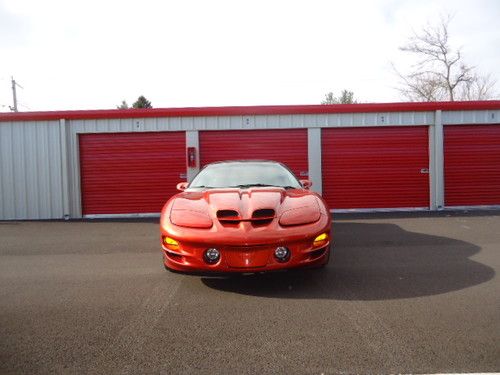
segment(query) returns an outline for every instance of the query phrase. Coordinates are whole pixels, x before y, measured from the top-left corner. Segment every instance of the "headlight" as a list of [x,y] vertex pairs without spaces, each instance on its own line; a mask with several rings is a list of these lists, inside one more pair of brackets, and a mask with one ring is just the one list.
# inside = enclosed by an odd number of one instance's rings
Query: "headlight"
[[310,205],[288,210],[283,212],[279,220],[280,225],[285,226],[303,225],[313,223],[320,219],[320,212],[317,206]]
[[313,244],[314,247],[319,247],[323,246],[327,244],[329,240],[329,236],[328,233],[323,233],[319,235],[314,239]]
[[207,212],[196,211],[187,209],[172,209],[170,216],[170,220],[172,224],[185,227],[204,229],[208,229],[212,227],[213,223]]

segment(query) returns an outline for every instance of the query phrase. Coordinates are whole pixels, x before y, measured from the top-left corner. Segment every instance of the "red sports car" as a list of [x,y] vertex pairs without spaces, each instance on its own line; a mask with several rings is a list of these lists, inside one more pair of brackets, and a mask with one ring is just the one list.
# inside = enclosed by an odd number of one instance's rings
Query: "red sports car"
[[160,223],[164,265],[168,270],[184,272],[203,272],[242,273],[267,271],[308,266],[319,267],[326,265],[330,257],[331,229],[331,217],[328,207],[319,195],[308,190],[311,184],[308,180],[298,180],[290,170],[281,163],[270,161],[227,161],[210,164],[203,168],[190,184],[184,182],[177,185],[182,192],[172,197],[162,209]]

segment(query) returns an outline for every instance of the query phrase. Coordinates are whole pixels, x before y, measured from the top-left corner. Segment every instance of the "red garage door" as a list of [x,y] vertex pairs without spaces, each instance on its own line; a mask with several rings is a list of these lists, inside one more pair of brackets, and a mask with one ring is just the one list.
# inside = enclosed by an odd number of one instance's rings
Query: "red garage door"
[[84,215],[97,214],[159,213],[163,205],[169,197],[176,193],[176,183],[186,179],[179,176],[186,173],[185,148],[185,132],[154,132],[152,133],[121,133],[83,134],[79,136],[82,201],[82,211]]
[[444,126],[445,202],[445,206],[492,205],[500,205],[500,126],[495,125]]
[[413,127],[403,127],[337,128],[323,129],[322,140],[323,196],[332,209],[368,208],[429,208],[428,141],[428,128],[423,126]]
[[307,129],[282,129],[276,130],[243,130],[221,131],[208,131],[200,132],[199,140],[200,144],[200,156],[202,166],[215,161],[243,159],[262,159],[279,161],[285,164],[295,173],[298,178],[307,178],[308,170],[308,158]]

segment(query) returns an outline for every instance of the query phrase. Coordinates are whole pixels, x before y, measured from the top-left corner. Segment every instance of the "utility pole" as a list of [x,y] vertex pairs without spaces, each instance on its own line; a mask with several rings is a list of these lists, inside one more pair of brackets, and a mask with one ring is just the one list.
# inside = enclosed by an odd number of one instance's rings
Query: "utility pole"
[[18,86],[21,88],[22,88],[14,79],[12,75],[11,78],[12,91],[13,99],[13,106],[10,106],[11,111],[18,112],[18,106],[17,99],[16,86]]

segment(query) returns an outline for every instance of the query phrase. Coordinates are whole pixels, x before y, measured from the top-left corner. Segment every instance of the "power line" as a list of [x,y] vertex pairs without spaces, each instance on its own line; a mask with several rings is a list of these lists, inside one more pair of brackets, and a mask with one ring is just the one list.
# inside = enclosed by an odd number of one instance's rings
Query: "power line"
[[18,102],[18,106],[21,107],[22,107],[30,111],[32,110],[32,108],[28,106],[23,104],[24,103]]

